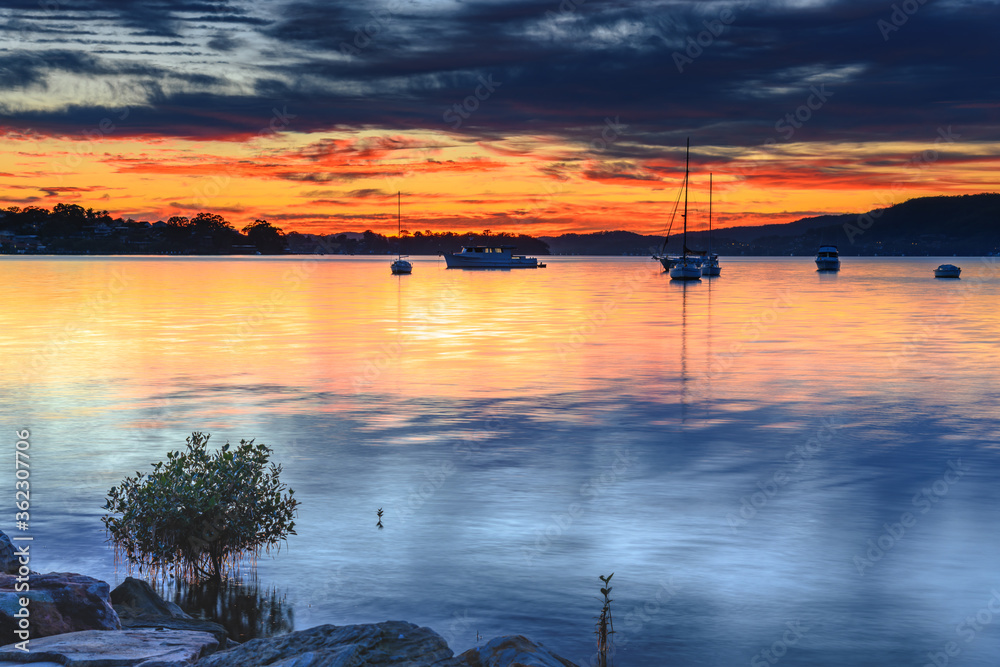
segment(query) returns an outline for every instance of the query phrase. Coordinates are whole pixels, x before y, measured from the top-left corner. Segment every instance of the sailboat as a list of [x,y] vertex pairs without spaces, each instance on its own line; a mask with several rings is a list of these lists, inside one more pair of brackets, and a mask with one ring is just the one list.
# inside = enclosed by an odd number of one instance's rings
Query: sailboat
[[721,270],[717,255],[712,253],[712,174],[710,174],[710,193],[709,216],[709,248],[708,253],[702,265],[702,275],[708,277],[720,276]]
[[687,219],[689,175],[689,162],[690,138],[687,142],[684,187],[684,199],[682,255],[674,261],[673,265],[670,269],[670,276],[672,280],[699,280],[702,275],[702,257],[690,254],[687,244]]
[[[391,270],[392,274],[409,274],[413,271],[411,263],[405,260],[401,254],[398,254],[397,259],[391,263]],[[397,238],[400,243],[401,241],[401,193],[397,192]]]
[[670,223],[668,227],[661,247],[658,253],[652,255],[652,259],[659,261],[665,271],[669,271],[673,267],[676,262],[676,258],[670,257],[666,251],[666,247],[669,241],[669,235],[672,230],[673,223],[676,217],[677,212],[684,189],[684,183],[678,190],[677,197],[670,218]]

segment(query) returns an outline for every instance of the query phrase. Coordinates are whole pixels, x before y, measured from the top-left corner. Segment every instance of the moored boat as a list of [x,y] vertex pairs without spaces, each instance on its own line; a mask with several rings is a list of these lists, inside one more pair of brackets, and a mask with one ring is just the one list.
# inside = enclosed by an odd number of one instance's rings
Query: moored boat
[[[412,274],[412,267],[411,263],[405,260],[401,254],[398,254],[397,259],[391,263],[391,273],[397,275]],[[397,192],[397,242],[401,241],[401,192]]]
[[936,268],[934,272],[936,278],[960,278],[961,268],[951,264],[943,264]]
[[674,260],[674,263],[669,273],[671,280],[701,280],[703,257],[691,252],[687,246],[688,189],[689,179],[689,157],[690,139],[687,144],[685,170],[682,250],[682,255]]
[[718,277],[721,273],[721,268],[719,262],[718,255],[712,252],[712,174],[710,174],[710,192],[709,215],[709,249],[701,267],[702,275],[708,277]]
[[502,246],[463,246],[461,252],[444,255],[448,268],[538,268],[538,259],[514,254],[515,246],[500,245]]
[[700,258],[685,256],[686,257],[676,258],[674,265],[670,270],[670,277],[674,280],[699,280],[702,276],[703,268],[701,264]]
[[819,248],[815,261],[818,271],[838,271],[840,267],[839,253],[836,246],[826,245]]

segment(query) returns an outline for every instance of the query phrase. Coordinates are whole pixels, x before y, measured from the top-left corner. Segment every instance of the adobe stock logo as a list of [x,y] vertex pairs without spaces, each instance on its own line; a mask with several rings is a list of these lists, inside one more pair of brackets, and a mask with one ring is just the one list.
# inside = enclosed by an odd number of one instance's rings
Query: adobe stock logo
[[908,22],[909,18],[916,13],[928,0],[905,0],[900,4],[891,4],[892,12],[889,17],[889,20],[879,19],[876,24],[882,36],[884,41],[888,41],[892,33],[897,31]]

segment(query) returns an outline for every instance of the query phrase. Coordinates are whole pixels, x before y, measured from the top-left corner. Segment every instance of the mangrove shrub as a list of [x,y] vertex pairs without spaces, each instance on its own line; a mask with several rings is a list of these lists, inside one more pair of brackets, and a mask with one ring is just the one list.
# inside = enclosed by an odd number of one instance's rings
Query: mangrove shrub
[[149,473],[138,472],[110,489],[104,509],[109,512],[102,519],[116,552],[116,558],[125,558],[129,564],[154,573],[168,571],[189,578],[219,578],[233,571],[245,557],[257,558],[295,533],[293,520],[298,504],[293,491],[280,482],[281,465],[269,462],[271,449],[252,440],[241,440],[237,447],[231,448],[228,442],[219,450],[210,453],[207,448],[210,434],[195,432],[187,440],[187,451],[168,452],[166,461],[153,464]]

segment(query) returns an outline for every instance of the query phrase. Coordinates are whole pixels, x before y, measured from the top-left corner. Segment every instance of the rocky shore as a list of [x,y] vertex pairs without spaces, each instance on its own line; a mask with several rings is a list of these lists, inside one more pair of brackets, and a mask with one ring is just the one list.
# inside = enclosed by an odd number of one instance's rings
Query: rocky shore
[[359,667],[363,666],[436,667],[578,667],[521,635],[497,637],[456,657],[443,638],[431,629],[402,621],[346,626],[323,625],[283,635],[235,644],[220,624],[192,618],[176,605],[162,599],[147,582],[129,577],[113,591],[106,582],[75,573],[21,574],[0,574],[0,642],[0,667],[36,662],[36,667],[192,667],[256,667]]

